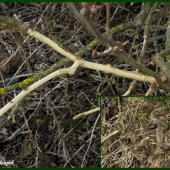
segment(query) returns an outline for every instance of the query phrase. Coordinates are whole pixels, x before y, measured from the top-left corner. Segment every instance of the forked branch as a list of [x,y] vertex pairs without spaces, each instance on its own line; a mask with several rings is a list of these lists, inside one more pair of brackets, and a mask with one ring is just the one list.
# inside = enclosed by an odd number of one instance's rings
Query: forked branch
[[26,95],[40,86],[51,79],[60,75],[66,73],[70,75],[73,75],[76,70],[78,66],[80,66],[91,69],[96,70],[102,71],[108,73],[114,74],[119,76],[128,78],[135,79],[140,81],[144,81],[154,83],[156,82],[155,78],[150,76],[146,76],[142,74],[136,73],[131,72],[118,69],[109,64],[107,65],[100,64],[87,61],[81,58],[78,58],[73,54],[64,50],[64,49],[50,39],[41,34],[36,31],[34,31],[30,28],[28,28],[26,32],[27,32],[28,35],[33,36],[43,42],[44,42],[54,49],[58,52],[65,56],[73,61],[74,61],[74,63],[71,67],[63,69],[60,69],[52,73],[35,83],[28,87],[19,94],[12,100],[0,110],[0,116],[1,116],[6,112],[20,100]]

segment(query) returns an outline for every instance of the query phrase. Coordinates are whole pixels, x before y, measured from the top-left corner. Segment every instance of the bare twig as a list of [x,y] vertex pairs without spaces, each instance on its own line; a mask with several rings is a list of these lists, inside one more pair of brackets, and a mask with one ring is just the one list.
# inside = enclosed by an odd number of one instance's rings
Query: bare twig
[[106,29],[108,36],[109,40],[110,39],[112,38],[110,30],[110,3],[107,2],[106,4],[107,12],[107,18],[106,16],[107,21],[106,25]]
[[90,110],[88,111],[77,115],[73,117],[73,120],[79,119],[84,117],[95,112],[100,110],[100,107],[97,108],[92,110]]
[[100,115],[101,114],[99,114],[94,124],[91,135],[88,147],[84,156],[83,159],[81,166],[81,169],[83,167],[86,156],[91,145],[92,140],[93,136],[94,129],[99,119]]
[[112,136],[118,133],[120,131],[117,130],[115,131],[114,132],[110,134],[106,137],[101,140],[101,144],[102,143],[107,139]]

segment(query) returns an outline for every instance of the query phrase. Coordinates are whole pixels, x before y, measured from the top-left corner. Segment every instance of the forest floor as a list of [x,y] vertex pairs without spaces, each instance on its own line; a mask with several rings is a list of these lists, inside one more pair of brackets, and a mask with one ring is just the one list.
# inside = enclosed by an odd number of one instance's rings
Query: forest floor
[[[101,167],[120,168],[134,167],[137,168],[157,168],[164,167],[168,168],[170,165],[169,153],[170,143],[170,123],[168,123],[170,120],[169,106],[170,106],[170,97],[124,97],[120,98],[114,97],[102,97],[101,102],[102,106],[101,125],[101,138],[102,142],[101,149]],[[159,111],[156,113],[164,127],[161,131],[159,128],[159,122],[153,121],[152,120],[156,111]]]
[[[90,110],[99,107],[99,102],[100,96],[110,96],[123,95],[128,89],[130,84],[133,80],[81,67],[78,68],[73,76],[63,75],[55,78],[47,82],[29,94],[17,111],[16,115],[11,115],[11,110],[0,117],[0,159],[5,162],[15,160],[15,167],[100,167],[100,126],[99,111],[81,119],[75,120],[71,119],[76,115]],[[94,36],[89,33],[73,15],[65,3],[19,3],[0,3],[0,15],[11,17],[16,14],[18,18],[25,22],[29,22],[31,27],[42,34],[52,39],[57,41],[70,52],[75,53],[81,50],[93,40]],[[50,47],[34,38],[30,37],[28,38],[17,32],[2,31],[0,34],[0,69],[1,73],[0,78],[0,87],[4,87],[12,85],[45,71],[51,66],[65,58]],[[142,8],[142,3],[111,3],[111,18],[110,22],[111,28],[119,26],[121,24],[131,22],[138,15]],[[123,49],[126,54],[130,54],[133,59],[138,60],[138,52],[140,53],[143,40],[143,27],[139,30],[129,30],[113,35],[114,40],[124,42],[129,40],[131,43]],[[85,53],[82,58],[88,61],[104,64],[110,63],[115,67],[124,70],[135,71],[135,69],[114,56],[109,56],[94,59],[92,56],[92,49],[89,53]],[[102,8],[93,19],[102,33],[106,32],[106,6],[102,2]],[[22,91],[22,86],[10,92],[0,95],[0,109]],[[152,58],[155,54],[155,48],[151,41],[146,52],[145,66],[153,70],[157,70],[156,66],[152,64]],[[144,95],[148,89],[150,83],[138,82],[130,95]],[[162,24],[161,28],[157,27],[157,32],[156,36],[165,34],[165,29],[163,26],[167,20],[163,20],[158,24]],[[110,167],[119,167],[121,162],[113,162],[113,166],[110,162],[103,166]],[[165,49],[165,45],[160,38],[157,48],[160,50]],[[104,51],[105,47],[100,44],[95,47],[98,51]],[[163,95],[167,95],[163,90],[159,90],[154,94]],[[79,12],[82,7],[81,3],[74,3]],[[56,121],[52,112],[56,115],[61,131],[56,124]],[[109,154],[111,150],[103,151],[102,147],[102,154]],[[61,67],[66,68],[71,66],[72,62]],[[155,106],[146,106],[151,111]],[[127,143],[127,139],[123,139],[118,141]],[[120,149],[119,142],[114,148]],[[117,152],[119,159],[123,154]],[[115,135],[116,141],[121,136]],[[136,48],[132,48],[133,41],[136,46]],[[135,128],[139,128],[141,124],[138,123]],[[156,17],[152,24],[157,23]],[[4,64],[11,57],[10,61]],[[106,116],[108,121],[111,118]],[[25,58],[29,58],[27,63]],[[127,119],[128,121],[133,115]],[[128,165],[124,164],[120,167]],[[134,34],[136,38],[134,41]]]

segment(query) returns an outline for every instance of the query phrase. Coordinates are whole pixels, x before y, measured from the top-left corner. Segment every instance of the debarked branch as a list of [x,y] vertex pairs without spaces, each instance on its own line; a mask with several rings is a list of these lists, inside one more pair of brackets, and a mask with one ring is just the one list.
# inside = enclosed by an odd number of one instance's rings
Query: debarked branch
[[28,27],[24,29],[25,33],[26,33],[30,36],[32,36],[43,42],[47,44],[55,50],[66,57],[74,62],[74,63],[71,67],[62,69],[60,69],[52,73],[45,77],[28,87],[19,94],[12,100],[0,110],[0,117],[19,101],[26,95],[48,81],[63,74],[66,74],[73,75],[77,68],[77,67],[81,66],[87,68],[100,71],[107,73],[115,74],[116,75],[122,77],[134,79],[140,81],[148,82],[152,83],[156,83],[156,79],[154,77],[145,75],[139,73],[122,70],[118,69],[114,67],[110,64],[107,64],[107,65],[90,62],[78,57],[71,53],[65,50],[58,44],[53,41],[49,38],[43,35],[36,31],[35,31],[29,27]]
[[28,87],[19,94],[12,100],[0,110],[0,117],[12,107],[26,95],[28,94],[43,84],[50,80],[63,74],[66,74],[73,75],[77,68],[78,67],[80,66],[91,69],[96,70],[102,71],[108,73],[114,74],[119,76],[133,79],[146,82],[155,83],[156,81],[156,79],[154,77],[148,76],[141,74],[133,72],[121,70],[114,67],[110,64],[106,65],[95,63],[83,60],[84,59],[77,59],[72,66],[68,68],[60,69],[52,73],[40,80]]

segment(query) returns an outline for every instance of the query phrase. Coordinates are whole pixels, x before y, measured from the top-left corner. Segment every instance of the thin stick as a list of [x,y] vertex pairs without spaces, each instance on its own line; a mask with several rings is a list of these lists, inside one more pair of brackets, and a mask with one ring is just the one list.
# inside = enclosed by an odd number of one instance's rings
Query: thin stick
[[81,169],[83,167],[85,159],[91,144],[93,136],[94,129],[99,119],[100,115],[101,114],[99,114],[94,124],[91,135],[88,147],[84,156],[81,166]]
[[100,111],[100,107],[96,108],[92,110],[79,114],[73,117],[73,120],[79,119],[84,117],[88,115],[97,111]]
[[112,136],[118,133],[120,131],[117,130],[115,131],[103,139],[102,139],[101,143],[102,143],[107,139]]
[[108,2],[106,4],[107,12],[107,16],[106,20],[107,18],[106,30],[108,35],[108,39],[109,39],[113,38],[111,37],[110,26],[110,3]]

